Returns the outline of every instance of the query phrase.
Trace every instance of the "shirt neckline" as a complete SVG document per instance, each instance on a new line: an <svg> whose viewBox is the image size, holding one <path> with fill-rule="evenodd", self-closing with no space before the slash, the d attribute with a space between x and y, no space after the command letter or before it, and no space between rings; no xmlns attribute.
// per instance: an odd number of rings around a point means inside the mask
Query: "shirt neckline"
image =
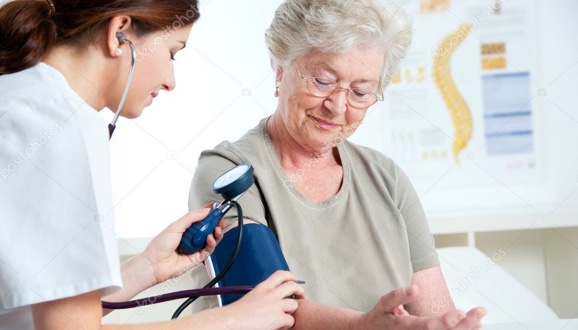
<svg viewBox="0 0 578 330"><path fill-rule="evenodd" d="M287 175L282 167L274 149L266 124L270 117L271 116L263 119L260 123L260 128L265 145L271 159L275 166L276 173L280 177L284 187L288 189L292 194L295 197L303 203L313 208L322 209L333 205L342 199L349 189L351 177L350 170L350 164L348 155L342 143L337 145L338 152L341 159L343 171L343 182L338 192L327 200L320 202L314 202L308 199L304 196L291 184Z"/></svg>

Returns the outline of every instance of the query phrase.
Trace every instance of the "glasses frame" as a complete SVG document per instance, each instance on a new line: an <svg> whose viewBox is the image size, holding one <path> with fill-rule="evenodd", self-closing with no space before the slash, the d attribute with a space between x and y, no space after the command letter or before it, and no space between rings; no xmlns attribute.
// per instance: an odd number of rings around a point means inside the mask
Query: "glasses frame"
<svg viewBox="0 0 578 330"><path fill-rule="evenodd" d="M353 107L358 109L363 108L367 108L375 104L379 101L383 101L384 97L374 92L367 93L369 94L373 94L376 98L374 102L366 106L359 106L353 105L350 99L350 93L352 90L350 85L349 88L342 87L335 81L327 78L314 76L304 75L301 72L299 68L297 68L298 74L306 83L307 88L311 93L317 97L329 97L337 91L343 90L346 91L346 99L348 104ZM333 90L331 90L329 94L325 95L318 95L314 92L313 92L309 86L309 83L316 84L314 79L320 79L325 80L332 81L335 86ZM381 85L381 81L378 85L379 86Z"/></svg>

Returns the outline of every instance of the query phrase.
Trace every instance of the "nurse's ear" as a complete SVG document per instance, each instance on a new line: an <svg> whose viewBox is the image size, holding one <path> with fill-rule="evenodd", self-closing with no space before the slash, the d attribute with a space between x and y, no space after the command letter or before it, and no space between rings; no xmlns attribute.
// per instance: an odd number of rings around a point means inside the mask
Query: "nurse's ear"
<svg viewBox="0 0 578 330"><path fill-rule="evenodd" d="M131 22L131 17L127 15L117 15L112 18L109 23L107 32L106 36L107 44L107 53L112 57L118 57L122 55L122 44L124 43L124 39L129 39L126 32L130 30ZM125 38L118 38L121 33Z"/></svg>

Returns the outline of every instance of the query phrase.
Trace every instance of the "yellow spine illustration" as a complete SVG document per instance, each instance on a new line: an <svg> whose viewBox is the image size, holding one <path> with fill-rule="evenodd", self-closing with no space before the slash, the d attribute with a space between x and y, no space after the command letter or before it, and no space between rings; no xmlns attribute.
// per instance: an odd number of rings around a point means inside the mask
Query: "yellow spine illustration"
<svg viewBox="0 0 578 330"><path fill-rule="evenodd" d="M462 24L458 30L444 38L437 48L433 61L433 78L435 83L441 94L450 115L454 129L454 140L452 150L455 161L459 164L459 153L466 148L468 143L472 136L473 125L471 113L468 105L463 97L458 90L452 78L450 70L450 63L452 54L463 41L472 29L473 23Z"/></svg>

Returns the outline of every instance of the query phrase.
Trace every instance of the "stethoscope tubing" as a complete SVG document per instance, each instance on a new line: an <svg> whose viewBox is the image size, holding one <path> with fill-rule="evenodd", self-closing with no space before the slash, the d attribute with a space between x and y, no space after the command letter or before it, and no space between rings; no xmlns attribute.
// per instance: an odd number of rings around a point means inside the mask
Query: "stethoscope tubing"
<svg viewBox="0 0 578 330"><path fill-rule="evenodd" d="M178 299L211 295L230 294L243 294L247 293L253 289L253 286L232 286L230 287L220 287L186 290L164 294L156 296L132 300L133 301L116 302L102 301L102 307L108 309L126 309L149 305L168 301Z"/></svg>
<svg viewBox="0 0 578 330"><path fill-rule="evenodd" d="M131 51L131 64L129 73L121 99L119 105L115 114L109 126L109 138L111 138L115 128L116 128L116 123L123 107L127 97L130 86L132 82L135 67L136 59L136 49L133 43L129 39L125 39L129 44Z"/></svg>

